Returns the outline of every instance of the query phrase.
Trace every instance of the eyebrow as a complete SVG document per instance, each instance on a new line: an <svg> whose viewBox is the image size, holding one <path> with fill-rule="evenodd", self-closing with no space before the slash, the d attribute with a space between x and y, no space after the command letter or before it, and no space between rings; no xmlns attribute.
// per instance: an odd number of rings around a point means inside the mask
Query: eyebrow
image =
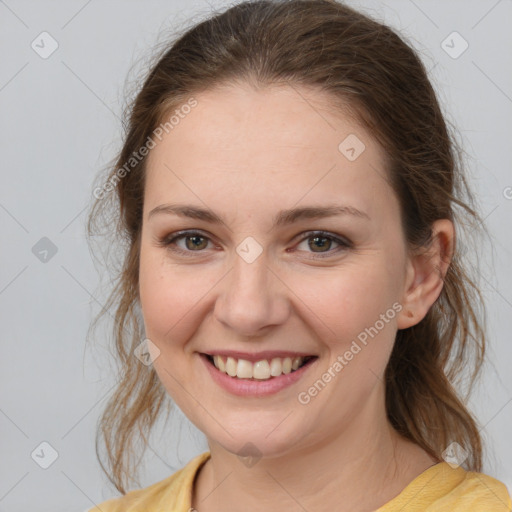
<svg viewBox="0 0 512 512"><path fill-rule="evenodd" d="M292 224L305 219L316 219L330 217L340 215L349 215L368 220L371 220L367 213L351 206L335 205L324 206L312 206L288 209L279 211L273 220L273 226L278 227ZM173 214L182 217L205 221L214 224L225 224L224 220L219 216L210 210L191 205L175 204L162 204L151 210L148 215L148 220L153 216L157 214Z"/></svg>

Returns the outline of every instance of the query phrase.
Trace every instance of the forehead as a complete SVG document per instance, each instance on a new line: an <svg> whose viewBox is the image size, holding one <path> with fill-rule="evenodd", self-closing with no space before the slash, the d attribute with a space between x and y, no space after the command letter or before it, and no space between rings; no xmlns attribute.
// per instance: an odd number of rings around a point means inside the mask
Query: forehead
<svg viewBox="0 0 512 512"><path fill-rule="evenodd" d="M355 207L375 215L380 207L394 201L386 176L384 151L353 117L336 110L330 96L318 90L293 85L256 90L248 86L232 86L219 88L194 95L197 105L179 117L179 122L161 138L150 152L147 167L146 192L145 209L170 200L189 200L197 203L219 200L227 208L229 202L241 208L260 208L275 203L275 209L293 205L307 197L308 203L343 203L344 199Z"/></svg>

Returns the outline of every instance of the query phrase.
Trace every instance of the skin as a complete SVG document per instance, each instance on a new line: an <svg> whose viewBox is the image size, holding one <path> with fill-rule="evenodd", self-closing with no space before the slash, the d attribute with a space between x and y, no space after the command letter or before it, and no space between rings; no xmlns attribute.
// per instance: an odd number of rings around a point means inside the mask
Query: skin
<svg viewBox="0 0 512 512"><path fill-rule="evenodd" d="M385 178L385 156L380 146L352 118L335 112L324 92L310 89L286 86L255 90L248 85L225 86L194 96L199 104L150 151L147 170L140 258L140 298L147 336L161 351L153 363L159 377L176 404L207 437L212 457L202 468L195 483L192 506L200 512L222 511L366 511L375 510L400 493L413 479L438 461L397 434L386 420L383 377L397 331L420 322L439 295L453 247L453 223L443 218L434 224L434 242L427 256L410 256L402 230L398 199ZM269 397L237 397L221 389L211 378L198 354L218 348L254 352L264 350L295 350L318 355L319 359L300 381ZM374 324L396 302L403 307L306 406L297 399L346 351L358 334ZM272 227L272 219L279 210L299 206L330 204L350 205L368 214L370 220L347 215L301 221L293 225ZM209 208L225 220L220 225L163 213L147 217L152 209L164 203L180 203ZM157 242L184 228L202 231L199 250L183 237L175 245L190 254L184 257ZM322 230L349 239L354 246L339 250L336 241L312 249L312 230ZM355 161L349 161L337 147L350 134L355 134L367 147ZM249 235L264 249L252 264L240 257L235 248ZM262 458L250 468L236 455L248 441L256 446Z"/></svg>

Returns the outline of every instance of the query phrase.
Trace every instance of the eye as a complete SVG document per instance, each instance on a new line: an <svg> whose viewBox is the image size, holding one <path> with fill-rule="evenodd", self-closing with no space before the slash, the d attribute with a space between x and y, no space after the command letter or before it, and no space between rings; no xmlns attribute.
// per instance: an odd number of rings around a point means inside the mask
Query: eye
<svg viewBox="0 0 512 512"><path fill-rule="evenodd" d="M343 239L333 234L322 231L314 231L305 233L306 236L302 238L301 243L308 241L307 246L314 253L313 258L322 258L332 256L352 247L352 243L348 239ZM334 250L328 250L332 245L333 242L339 246L339 247Z"/></svg>
<svg viewBox="0 0 512 512"><path fill-rule="evenodd" d="M307 252L312 252L312 258L325 258L341 252L351 248L353 244L348 239L344 239L336 235L322 231L312 231L301 234L306 236L302 236L300 243L308 241L307 247L312 250ZM172 234L162 239L157 239L157 244L179 254L191 257L194 252L198 253L203 252L208 246L208 242L211 242L210 238L201 232L197 231L181 231ZM333 243L339 246L333 250L329 250ZM185 242L181 247L177 244L181 241Z"/></svg>
<svg viewBox="0 0 512 512"><path fill-rule="evenodd" d="M169 236L157 241L158 245L169 249L180 254L188 255L192 252L201 252L207 245L207 243L210 239L202 233L197 231L182 231L180 232L174 233ZM178 246L177 242L183 240L184 242L184 246Z"/></svg>

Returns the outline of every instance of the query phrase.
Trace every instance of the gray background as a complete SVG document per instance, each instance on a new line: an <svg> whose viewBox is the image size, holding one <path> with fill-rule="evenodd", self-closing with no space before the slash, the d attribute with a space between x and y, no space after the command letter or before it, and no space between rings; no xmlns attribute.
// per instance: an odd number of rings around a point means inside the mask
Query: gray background
<svg viewBox="0 0 512 512"><path fill-rule="evenodd" d="M124 82L132 66L139 67L163 32L212 10L206 1L161 0L141 1L46 1L0 0L0 105L1 155L0 224L1 228L0 307L4 356L0 364L0 423L2 442L0 477L0 512L19 512L31 509L43 512L82 511L117 494L100 471L94 448L95 425L113 383L106 336L91 345L85 342L88 324L105 297L98 290L99 280L83 232L94 176L114 155L120 144L121 126L119 118L125 97ZM489 311L490 364L486 367L481 386L470 403L482 425L487 448L485 472L505 482L512 490L512 388L510 331L512 327L512 289L510 220L512 212L511 133L512 107L511 36L512 4L510 0L461 1L391 0L383 1L349 2L401 29L423 56L450 120L458 125L471 158L471 179L494 240L494 257L488 245L481 247L486 259L480 276ZM158 428L152 440L141 482L144 487L166 477L208 447L202 434L177 410L170 429ZM58 49L45 60L30 46L44 30L58 43ZM452 57L462 49L460 38L452 41L451 57L440 45L455 30L468 42L469 48L457 58ZM46 470L38 465L51 462L52 449L59 455ZM41 252L49 247L47 237L58 252ZM229 3L212 2L217 9Z"/></svg>

